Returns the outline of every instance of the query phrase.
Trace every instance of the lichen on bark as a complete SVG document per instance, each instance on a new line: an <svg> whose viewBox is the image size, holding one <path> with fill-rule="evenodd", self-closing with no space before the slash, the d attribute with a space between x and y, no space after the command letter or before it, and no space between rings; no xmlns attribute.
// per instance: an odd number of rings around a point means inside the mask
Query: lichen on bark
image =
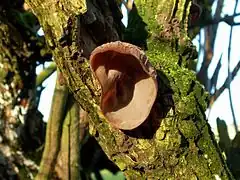
<svg viewBox="0 0 240 180"><path fill-rule="evenodd" d="M44 55L40 56L40 51L44 49L45 47L44 39L36 36L35 28L38 27L37 19L33 14L26 11L22 8L23 2L22 0L6 1L0 1L0 88L0 151L1 166L0 179L16 179L21 178L26 179L31 179L38 169L38 157L41 156L41 150L37 151L36 149L43 144L45 136L45 124L42 120L42 114L37 110L35 98L36 93L35 74L36 63L42 60ZM35 150L35 156L30 155Z"/></svg>
<svg viewBox="0 0 240 180"><path fill-rule="evenodd" d="M40 20L53 53L56 64L63 74L76 99L84 110L88 112L90 120L90 132L97 140L109 158L119 166L128 179L187 179L191 178L198 179L213 179L217 176L223 179L231 179L232 177L218 149L204 114L207 95L201 86L196 80L194 73L185 68L179 61L187 59L182 55L181 50L188 47L187 26L190 3L184 0L160 2L156 0L146 1L135 0L136 4L140 9L140 13L150 29L152 35L148 41L148 49L147 54L158 73L159 93L151 114L146 122L136 129L131 131L123 131L112 128L102 114L99 108L99 100L100 92L99 85L92 76L87 59L94 48L103 43L111 41L120 40L122 36L121 31L122 26L117 4L112 1L87 1L87 13L83 14L76 11L66 12L64 6L53 5L54 0L37 0L33 1L27 0L29 4ZM57 16L57 22L52 20L52 16ZM48 4L52 4L55 9L52 15L52 8ZM163 19L156 19L160 15Z"/></svg>

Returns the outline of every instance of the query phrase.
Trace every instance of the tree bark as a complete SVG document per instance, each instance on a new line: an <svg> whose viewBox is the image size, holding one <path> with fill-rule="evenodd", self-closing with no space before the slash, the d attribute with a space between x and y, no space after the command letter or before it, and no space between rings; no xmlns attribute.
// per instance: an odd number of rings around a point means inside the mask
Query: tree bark
<svg viewBox="0 0 240 180"><path fill-rule="evenodd" d="M90 119L90 132L97 140L107 155L125 174L128 179L213 179L217 178L226 179L233 179L218 148L204 114L207 96L202 87L197 81L194 73L185 68L187 58L182 53L191 45L187 36L187 28L190 3L184 0L174 1L161 1L153 0L147 1L139 0L135 1L145 22L147 23L151 36L148 41L148 58L157 70L159 91L157 99L152 111L154 112L144 124L132 131L122 131L111 127L106 119L102 114L99 107L100 91L99 85L93 77L89 67L88 59L91 52L95 47L103 43L122 39L122 33L121 14L115 1L110 1L87 0L87 8L84 1L72 1L62 0L57 3L53 0L27 0L28 4L39 19L45 33L48 45L52 50L56 64L63 74L70 89L83 109L88 112Z"/></svg>
<svg viewBox="0 0 240 180"><path fill-rule="evenodd" d="M1 1L0 4L0 148L1 152L0 155L1 163L0 179L18 178L27 179L32 179L38 168L37 164L38 156L41 156L41 151L37 151L34 158L26 155L28 153L34 151L43 144L45 136L45 124L42 119L42 114L37 110L35 98L36 92L36 79L35 70L37 60L43 60L40 51L45 48L44 39L36 36L35 28L39 26L37 19L32 13L28 12L23 9L23 1L19 0L14 1Z"/></svg>

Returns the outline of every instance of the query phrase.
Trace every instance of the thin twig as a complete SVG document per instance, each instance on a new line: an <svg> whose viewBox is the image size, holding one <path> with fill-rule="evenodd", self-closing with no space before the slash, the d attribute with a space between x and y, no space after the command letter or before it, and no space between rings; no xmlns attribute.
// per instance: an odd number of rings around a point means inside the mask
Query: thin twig
<svg viewBox="0 0 240 180"><path fill-rule="evenodd" d="M213 95L211 95L210 102L210 107L213 103L213 102L217 101L216 100L228 86L228 78L227 78L224 83L219 89L215 91ZM234 79L240 68L240 59L238 63L239 64L237 64L231 74L232 80Z"/></svg>
<svg viewBox="0 0 240 180"><path fill-rule="evenodd" d="M216 89L216 86L220 70L222 65L221 62L223 53L221 53L218 63L213 74L211 79L210 80L211 84L210 82L210 93L213 87L215 92Z"/></svg>
<svg viewBox="0 0 240 180"><path fill-rule="evenodd" d="M237 134L238 131L237 122L234 110L232 98L231 87L232 75L230 71L230 67L231 55L232 34L233 30L233 26L231 26L230 31L229 41L228 52L228 79L227 77L228 82L227 85L228 85L230 106L232 114L234 127ZM238 3L238 0L236 0L236 3L234 9L234 14L236 14L237 7Z"/></svg>
<svg viewBox="0 0 240 180"><path fill-rule="evenodd" d="M204 23L200 22L202 23L197 23L192 26L189 27L189 29L197 27L203 27L212 25L217 24L221 22L225 22L226 23L230 26L235 26L240 25L240 22L234 22L234 19L235 17L240 15L240 13L234 13L233 15L229 16L230 15L225 15L225 16L221 18L217 18L204 21Z"/></svg>
<svg viewBox="0 0 240 180"><path fill-rule="evenodd" d="M56 71L56 65L54 62L50 64L47 68L43 69L37 77L36 80L36 87L39 86L49 77Z"/></svg>

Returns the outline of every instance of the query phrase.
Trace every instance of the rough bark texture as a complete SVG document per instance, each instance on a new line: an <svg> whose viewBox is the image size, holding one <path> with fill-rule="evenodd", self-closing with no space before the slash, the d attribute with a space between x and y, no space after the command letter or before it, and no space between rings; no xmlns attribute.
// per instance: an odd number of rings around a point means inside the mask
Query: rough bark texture
<svg viewBox="0 0 240 180"><path fill-rule="evenodd" d="M90 132L95 137L110 159L118 165L128 179L213 179L217 178L226 179L232 178L220 153L204 114L207 96L202 87L196 80L195 74L184 67L187 58L181 53L188 47L187 28L190 3L183 0L175 1L171 0L161 1L153 0L147 1L139 0L135 1L144 20L148 25L151 36L149 40L147 53L150 60L155 66L158 71L159 93L151 114L146 122L133 131L122 131L112 128L99 110L99 102L100 92L99 85L92 76L87 59L90 53L96 46L109 41L121 40L122 34L121 15L115 2L110 1L87 0L87 12L85 12L84 1L71 1L63 0L57 2L53 0L26 0L39 19L45 33L48 44L52 51L58 67L62 72L71 90L83 109L88 112L90 119Z"/></svg>
<svg viewBox="0 0 240 180"><path fill-rule="evenodd" d="M23 8L23 1L19 0L14 1L1 1L0 4L0 170L0 179L10 179L14 178L31 179L33 178L33 173L38 172L38 166L30 158L28 153L37 149L44 142L45 130L45 124L42 120L42 114L36 109L35 92L35 73L36 61L43 59L40 52L44 46L44 39L36 37L34 29L39 27L37 19L32 13L26 12ZM37 151L35 157L39 156L41 151Z"/></svg>

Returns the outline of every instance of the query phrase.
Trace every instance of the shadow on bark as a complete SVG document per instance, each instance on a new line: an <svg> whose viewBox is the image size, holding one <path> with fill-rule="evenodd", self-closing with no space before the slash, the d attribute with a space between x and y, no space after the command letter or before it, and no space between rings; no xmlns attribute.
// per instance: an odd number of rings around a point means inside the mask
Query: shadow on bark
<svg viewBox="0 0 240 180"><path fill-rule="evenodd" d="M94 173L96 177L100 177L100 170L107 169L113 173L114 174L115 174L121 170L111 161L109 159L100 146L94 137L90 136L87 141L83 146L80 152L81 162L82 168L83 166L83 172L82 170L81 175L83 179L87 179L86 175L87 176L92 172Z"/></svg>

